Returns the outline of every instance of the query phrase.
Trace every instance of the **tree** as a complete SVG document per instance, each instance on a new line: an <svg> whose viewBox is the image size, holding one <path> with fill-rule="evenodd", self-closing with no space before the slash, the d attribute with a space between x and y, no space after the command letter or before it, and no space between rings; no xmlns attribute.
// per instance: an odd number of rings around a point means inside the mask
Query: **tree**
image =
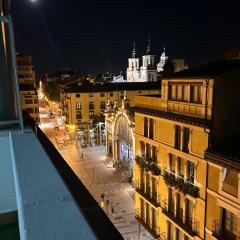
<svg viewBox="0 0 240 240"><path fill-rule="evenodd" d="M58 85L55 81L50 81L48 82L47 82L44 89L45 93L45 94L48 98L51 101L55 101L59 102L60 100L60 93Z"/></svg>

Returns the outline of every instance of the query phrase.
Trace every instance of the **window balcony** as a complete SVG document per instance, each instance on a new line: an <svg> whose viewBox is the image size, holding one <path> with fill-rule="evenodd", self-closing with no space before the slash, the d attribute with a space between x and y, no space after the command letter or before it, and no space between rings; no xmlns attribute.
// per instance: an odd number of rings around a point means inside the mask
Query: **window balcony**
<svg viewBox="0 0 240 240"><path fill-rule="evenodd" d="M240 236L237 236L233 233L227 230L222 227L221 226L219 222L220 221L214 220L213 219L212 226L212 236L219 240L240 240Z"/></svg>
<svg viewBox="0 0 240 240"><path fill-rule="evenodd" d="M150 158L146 158L142 156L136 156L135 161L138 165L139 167L144 169L147 173L149 170L153 175L158 176L161 174L161 170L157 163Z"/></svg>
<svg viewBox="0 0 240 240"><path fill-rule="evenodd" d="M153 239L159 239L160 235L160 228L155 226L155 224L151 224L150 221L146 221L145 216L140 213L139 209L136 209L135 212L135 217L136 219L139 223L140 224L155 238Z"/></svg>
<svg viewBox="0 0 240 240"><path fill-rule="evenodd" d="M191 182L187 180L183 177L175 173L168 169L164 169L164 175L163 173L164 179L166 184L172 187L174 187L185 194L188 194L192 196L197 198L199 195L199 190L200 190L198 185Z"/></svg>
<svg viewBox="0 0 240 240"><path fill-rule="evenodd" d="M162 203L162 212L170 219L176 223L174 224L176 224L190 235L193 237L193 236L197 236L198 228L198 222L192 220L191 217L192 216L184 216L183 212L179 209L175 210L173 206L168 204L167 200L164 200Z"/></svg>
<svg viewBox="0 0 240 240"><path fill-rule="evenodd" d="M137 192L147 200L153 205L156 207L160 207L159 196L157 192L150 189L150 187L146 187L146 189L144 183L142 183L139 181L138 180L135 184L135 188L136 192Z"/></svg>

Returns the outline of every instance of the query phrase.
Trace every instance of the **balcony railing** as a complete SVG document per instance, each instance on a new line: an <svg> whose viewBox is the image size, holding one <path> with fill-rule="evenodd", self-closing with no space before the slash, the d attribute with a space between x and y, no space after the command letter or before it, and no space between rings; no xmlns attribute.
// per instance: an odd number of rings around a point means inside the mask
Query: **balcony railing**
<svg viewBox="0 0 240 240"><path fill-rule="evenodd" d="M167 169L164 169L164 179L166 184L172 187L174 187L185 194L188 194L194 197L198 197L199 195L199 186L187 180L181 176Z"/></svg>
<svg viewBox="0 0 240 240"><path fill-rule="evenodd" d="M135 187L136 191L140 194L152 204L156 207L159 207L160 205L159 196L157 192L153 190L151 190L151 188L149 186L145 188L145 187L144 183L141 183L140 181L136 181L138 182L135 182Z"/></svg>
<svg viewBox="0 0 240 240"><path fill-rule="evenodd" d="M213 219L212 226L212 233L213 237L214 237L219 240L240 240L240 236L237 236L233 233L227 230L222 227L221 226L219 222L220 221L214 220Z"/></svg>
<svg viewBox="0 0 240 240"><path fill-rule="evenodd" d="M152 174L156 176L159 176L161 174L161 170L157 163L150 158L147 158L143 156L139 156L137 155L135 159L135 161L139 166L139 167L144 169L146 171L151 171Z"/></svg>
<svg viewBox="0 0 240 240"><path fill-rule="evenodd" d="M135 217L138 222L155 238L156 239L160 237L160 228L155 225L156 224L151 224L149 220L147 221L146 222L145 216L142 216L138 208L137 210L136 208L135 213Z"/></svg>
<svg viewBox="0 0 240 240"><path fill-rule="evenodd" d="M175 210L173 204L168 204L167 200L164 200L162 203L162 212L169 218L173 221L180 227L185 230L188 234L192 236L196 236L198 231L198 222L191 219L191 216L186 216L182 213L184 212L179 209Z"/></svg>

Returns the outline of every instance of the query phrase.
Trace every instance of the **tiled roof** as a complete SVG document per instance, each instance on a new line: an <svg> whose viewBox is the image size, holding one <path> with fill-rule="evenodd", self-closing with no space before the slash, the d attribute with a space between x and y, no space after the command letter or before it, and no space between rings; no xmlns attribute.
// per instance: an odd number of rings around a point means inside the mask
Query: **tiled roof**
<svg viewBox="0 0 240 240"><path fill-rule="evenodd" d="M163 79L166 78L177 78L188 77L192 78L199 77L215 77L224 73L232 70L238 68L240 69L240 60L218 60L220 61L215 61L210 63L201 65L180 71L168 76L164 76Z"/></svg>
<svg viewBox="0 0 240 240"><path fill-rule="evenodd" d="M132 109L136 112L145 114L158 117L167 119L172 120L177 122L181 122L197 126L204 127L211 127L211 121L190 116L177 113L153 109L150 109L142 107L133 107Z"/></svg>
<svg viewBox="0 0 240 240"><path fill-rule="evenodd" d="M69 85L64 88L61 88L66 92L73 93L80 92L78 93L91 92L105 92L130 90L134 91L135 90L144 90L161 89L161 83L159 82L126 82L122 83L115 83L95 84L87 84L79 85L75 84Z"/></svg>
<svg viewBox="0 0 240 240"><path fill-rule="evenodd" d="M210 147L207 149L205 154L206 158L210 160L211 161L217 162L235 167L238 167L240 170L240 140L238 136L236 137L229 138L216 145L214 145Z"/></svg>

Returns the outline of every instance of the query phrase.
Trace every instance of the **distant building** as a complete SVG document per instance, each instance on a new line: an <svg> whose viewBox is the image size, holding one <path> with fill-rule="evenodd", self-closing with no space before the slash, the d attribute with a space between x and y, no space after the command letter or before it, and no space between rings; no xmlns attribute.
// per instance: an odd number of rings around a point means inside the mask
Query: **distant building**
<svg viewBox="0 0 240 240"><path fill-rule="evenodd" d="M165 47L163 53L161 54L160 61L157 65L155 62L155 55L152 53L150 45L150 39L147 48L146 54L142 56L142 65L140 68L140 59L136 56L135 43L134 45L132 54L131 58L128 59L128 66L126 74L127 74L127 82L156 82L158 73L159 72L163 71L163 68L168 58L165 53Z"/></svg>
<svg viewBox="0 0 240 240"><path fill-rule="evenodd" d="M229 49L225 50L224 54L224 58L228 60L240 59L240 48L236 48L232 49Z"/></svg>
<svg viewBox="0 0 240 240"><path fill-rule="evenodd" d="M126 95L130 102L130 106L134 106L134 99L136 95L143 95L156 94L161 92L160 87L160 83L156 83L122 83L88 84L74 84L68 85L64 87L60 87L60 96L61 102L62 112L65 117L66 123L74 125L80 123L85 122L89 122L96 116L100 116L104 113L105 109L108 99L113 103L120 104L122 99L124 98L124 94L126 91Z"/></svg>
<svg viewBox="0 0 240 240"><path fill-rule="evenodd" d="M32 57L30 56L24 56L19 54L18 53L16 57L17 63L18 77L20 92L21 99L22 109L27 111L36 122L37 123L40 121L39 116L39 106L38 95L36 89L36 85L35 72L34 68L32 64Z"/></svg>
<svg viewBox="0 0 240 240"><path fill-rule="evenodd" d="M26 84L21 84L19 85L20 89L20 92L22 107L23 110L26 110L37 123L40 121L39 116L39 104L38 95L36 90L33 86Z"/></svg>
<svg viewBox="0 0 240 240"><path fill-rule="evenodd" d="M188 64L187 66L184 59L173 59L172 61L174 69L174 72L178 72L183 70L188 69Z"/></svg>
<svg viewBox="0 0 240 240"><path fill-rule="evenodd" d="M32 57L30 56L24 56L20 54L17 54L16 58L17 60L18 79L18 80L20 84L27 84L32 86L36 86L35 71L32 64Z"/></svg>

